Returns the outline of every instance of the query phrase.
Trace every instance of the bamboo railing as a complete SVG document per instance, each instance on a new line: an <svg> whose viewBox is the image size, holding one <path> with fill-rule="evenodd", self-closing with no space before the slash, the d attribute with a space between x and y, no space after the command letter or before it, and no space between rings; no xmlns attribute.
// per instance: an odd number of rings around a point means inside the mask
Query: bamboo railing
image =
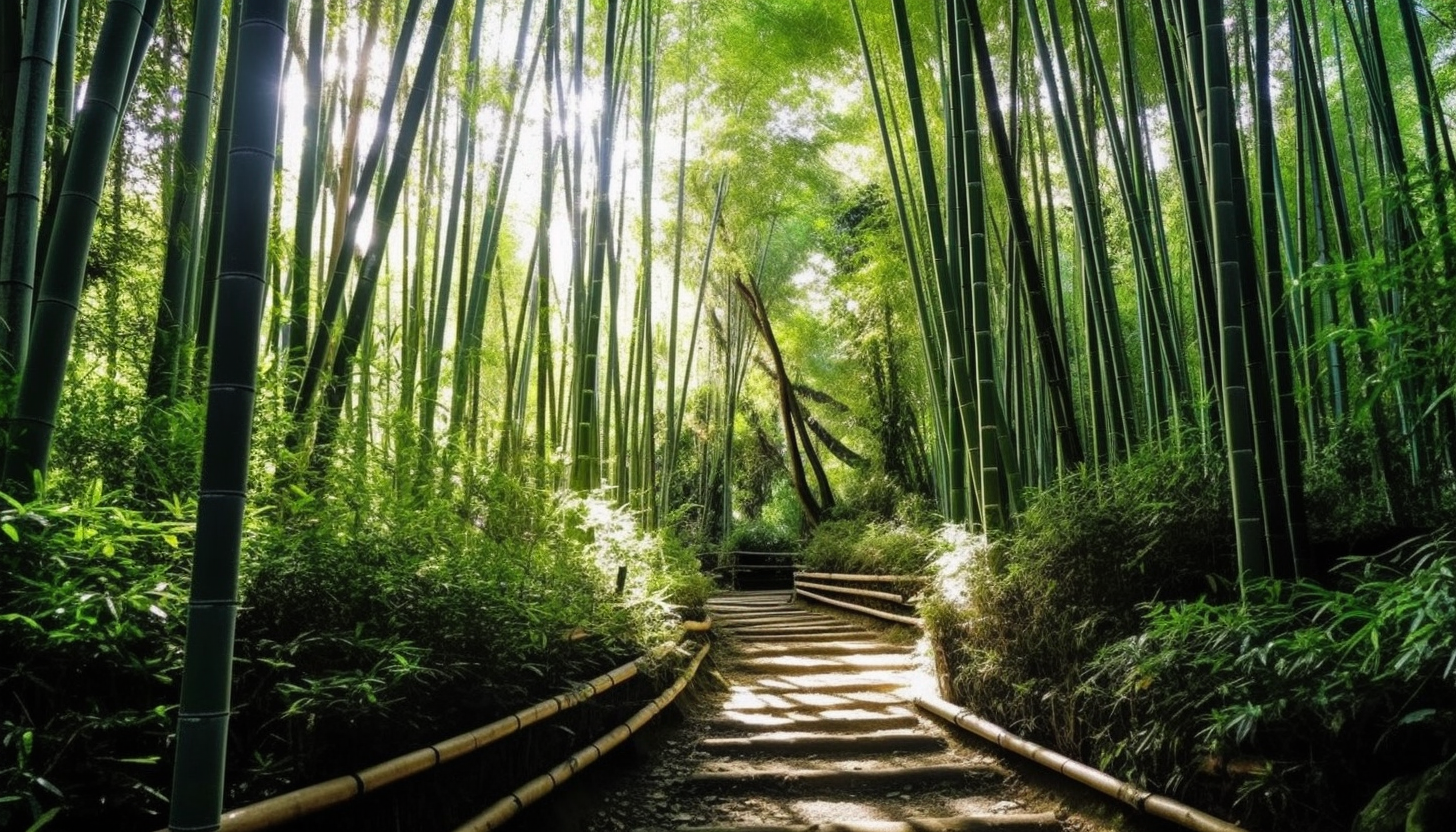
<svg viewBox="0 0 1456 832"><path fill-rule="evenodd" d="M482 749L521 730L580 704L637 676L641 665L649 656L642 656L591 680L570 691L532 705L481 727L355 772L234 809L222 815L220 832L252 832L273 828L328 808L352 801L364 795ZM674 697L691 679L707 650L706 643L672 689ZM681 626L685 632L705 632L713 625L710 618L703 621L684 621ZM638 728L660 710L660 706L632 729Z"/></svg>
<svg viewBox="0 0 1456 832"><path fill-rule="evenodd" d="M1243 828L1172 799L1149 791L1021 737L962 708L937 697L922 695L915 698L915 705L1002 748L1021 755L1068 778L1124 803L1143 813L1174 823L1196 832L1244 832Z"/></svg>
<svg viewBox="0 0 1456 832"><path fill-rule="evenodd" d="M903 593L833 585L825 582L912 585L920 583L923 579L918 576L890 575L862 575L838 573L794 572L794 596L905 625L923 628L923 620L912 614L914 610ZM882 609L828 596L843 595L886 602L905 609L902 611Z"/></svg>
<svg viewBox="0 0 1456 832"><path fill-rule="evenodd" d="M459 828L454 832L483 832L499 829L523 809L544 797L571 777L629 738L672 702L691 681L709 650L710 644L705 643L675 683L645 707L627 720L571 756L548 772L529 781Z"/></svg>

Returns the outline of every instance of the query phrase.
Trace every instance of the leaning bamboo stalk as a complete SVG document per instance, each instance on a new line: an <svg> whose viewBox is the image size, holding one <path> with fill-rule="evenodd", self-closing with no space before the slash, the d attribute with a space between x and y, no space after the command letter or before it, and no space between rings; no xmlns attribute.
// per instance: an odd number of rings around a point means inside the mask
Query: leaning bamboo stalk
<svg viewBox="0 0 1456 832"><path fill-rule="evenodd" d="M545 774L531 780L455 831L458 832L478 832L500 828L523 809L542 798L571 777L629 738L674 700L691 681L712 645L705 643L688 666L671 687L625 722L579 751Z"/></svg>
<svg viewBox="0 0 1456 832"><path fill-rule="evenodd" d="M924 626L920 618L885 612L849 602L832 599L815 593L796 589L796 595L855 612L911 626L920 627Z"/></svg>
<svg viewBox="0 0 1456 832"><path fill-rule="evenodd" d="M636 676L639 671L639 658L587 682L575 689L535 704L488 724L430 746L413 751L354 773L335 778L227 812L222 817L222 832L250 832L274 827L342 803L478 750L545 719L582 703Z"/></svg>
<svg viewBox="0 0 1456 832"><path fill-rule="evenodd" d="M795 573L795 579L806 578L820 580L832 580L850 582L907 583L923 581L922 576L906 575L873 575L803 572Z"/></svg>
<svg viewBox="0 0 1456 832"><path fill-rule="evenodd" d="M1155 794L1012 733L953 704L932 696L918 696L913 700L916 706L971 732L1004 749L1013 751L1092 789L1121 801L1149 815L1173 822L1196 832L1242 832L1242 827L1217 818L1167 797Z"/></svg>
<svg viewBox="0 0 1456 832"><path fill-rule="evenodd" d="M839 587L823 584L800 581L795 580L795 587L800 588L841 593L884 600L903 605L906 601L902 595L893 593L847 587Z"/></svg>

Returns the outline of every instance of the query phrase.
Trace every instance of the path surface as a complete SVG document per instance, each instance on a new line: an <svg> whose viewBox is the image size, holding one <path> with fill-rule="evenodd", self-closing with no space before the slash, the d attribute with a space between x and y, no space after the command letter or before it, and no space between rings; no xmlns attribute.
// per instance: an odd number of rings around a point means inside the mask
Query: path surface
<svg viewBox="0 0 1456 832"><path fill-rule="evenodd" d="M727 692L715 708L705 708L663 742L651 762L624 789L606 798L605 807L587 824L591 832L619 831L742 832L950 832L954 830L1001 830L1005 832L1060 832L1087 828L1078 820L1061 820L992 758L949 739L941 726L918 714L909 701L911 689L933 686L929 673L917 667L912 647L891 644L881 633L789 601L788 592L727 593L710 602L709 609L723 638L715 651Z"/></svg>

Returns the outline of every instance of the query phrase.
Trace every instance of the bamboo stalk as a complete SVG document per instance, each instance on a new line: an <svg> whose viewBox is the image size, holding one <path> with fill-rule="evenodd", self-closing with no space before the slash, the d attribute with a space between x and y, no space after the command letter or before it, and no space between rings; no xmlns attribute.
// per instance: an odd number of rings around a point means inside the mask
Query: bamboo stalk
<svg viewBox="0 0 1456 832"><path fill-rule="evenodd" d="M639 658L591 680L576 689L540 702L473 730L358 771L230 811L223 815L221 829L225 832L247 832L271 828L342 803L483 748L520 730L582 703L636 676L639 671Z"/></svg>

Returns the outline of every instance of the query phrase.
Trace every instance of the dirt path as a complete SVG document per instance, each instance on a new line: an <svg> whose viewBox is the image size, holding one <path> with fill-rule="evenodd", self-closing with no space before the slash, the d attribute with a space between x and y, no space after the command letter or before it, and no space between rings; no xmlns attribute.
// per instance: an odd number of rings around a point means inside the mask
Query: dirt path
<svg viewBox="0 0 1456 832"><path fill-rule="evenodd" d="M911 647L892 644L881 633L790 601L786 591L719 595L709 607L728 649L718 652L718 671L728 689L716 706L703 708L662 743L643 772L624 789L606 798L604 807L586 826L591 831L750 832L949 832L953 830L1001 830L1005 832L1063 832L1095 828L1027 788L994 758L960 743L909 704L910 690L934 686L929 673L918 667Z"/></svg>

